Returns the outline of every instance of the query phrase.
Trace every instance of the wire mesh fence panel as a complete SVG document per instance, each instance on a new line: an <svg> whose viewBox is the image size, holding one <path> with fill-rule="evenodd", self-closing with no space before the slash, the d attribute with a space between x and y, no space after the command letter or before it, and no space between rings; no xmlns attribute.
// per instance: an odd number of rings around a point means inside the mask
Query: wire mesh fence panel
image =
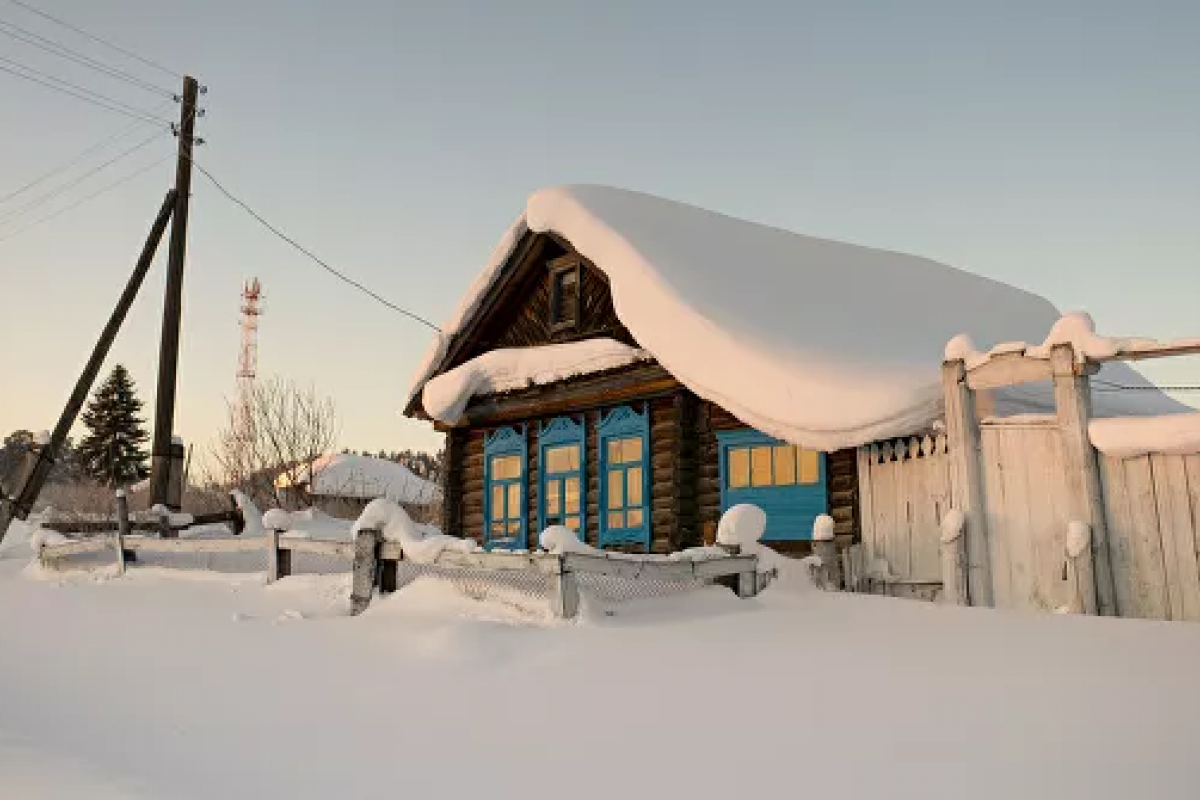
<svg viewBox="0 0 1200 800"><path fill-rule="evenodd" d="M630 578L587 572L578 572L577 577L580 592L606 603L620 603L629 601L677 596L712 585L712 581L704 579L670 580L642 577Z"/></svg>
<svg viewBox="0 0 1200 800"><path fill-rule="evenodd" d="M550 582L547 574L533 570L491 570L436 566L401 560L397 567L397 588L401 589L421 577L432 577L449 582L465 595L481 600L487 599L499 592L523 594L538 600L547 600L550 592Z"/></svg>

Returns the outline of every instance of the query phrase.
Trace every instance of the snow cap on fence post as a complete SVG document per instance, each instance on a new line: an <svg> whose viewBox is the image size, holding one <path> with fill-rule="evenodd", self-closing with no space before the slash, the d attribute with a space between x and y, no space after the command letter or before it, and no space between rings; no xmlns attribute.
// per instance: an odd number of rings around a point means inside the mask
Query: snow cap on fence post
<svg viewBox="0 0 1200 800"><path fill-rule="evenodd" d="M716 538L717 544L728 549L736 548L740 549L757 544L765 531L767 520L766 513L758 506L751 504L737 504L728 509L720 519Z"/></svg>
<svg viewBox="0 0 1200 800"><path fill-rule="evenodd" d="M820 562L815 574L818 585L825 590L840 590L842 581L840 565L835 537L835 524L832 516L821 514L813 522L813 553Z"/></svg>
<svg viewBox="0 0 1200 800"><path fill-rule="evenodd" d="M966 520L964 514L958 509L950 509L943 518L940 524L941 533L940 538L941 543L948 544L958 540L963 534L965 530Z"/></svg>
<svg viewBox="0 0 1200 800"><path fill-rule="evenodd" d="M815 518L813 525L813 539L818 542L833 541L835 537L835 522L833 518L826 514L821 514Z"/></svg>
<svg viewBox="0 0 1200 800"><path fill-rule="evenodd" d="M1098 613L1097 587L1091 549L1092 538L1090 526L1086 522L1078 521L1071 521L1068 526L1065 548L1066 559L1065 568L1069 595L1068 610L1073 613L1081 613L1093 615Z"/></svg>

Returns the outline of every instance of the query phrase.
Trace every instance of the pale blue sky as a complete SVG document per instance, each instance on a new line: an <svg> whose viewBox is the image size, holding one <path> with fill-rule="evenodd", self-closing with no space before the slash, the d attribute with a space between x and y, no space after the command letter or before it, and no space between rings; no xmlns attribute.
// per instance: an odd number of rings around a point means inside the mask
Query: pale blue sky
<svg viewBox="0 0 1200 800"><path fill-rule="evenodd" d="M182 71L191 71L209 87L197 159L279 226L396 302L439 321L449 313L531 191L548 184L587 181L643 190L805 233L911 252L1033 289L1065 308L1086 308L1105 331L1166 338L1200 332L1200 2L486 2L320 2L296 0L35 0L42 8ZM358 448L434 446L439 437L397 415L410 375L429 343L428 331L338 283L257 226L197 175L191 225L178 429L203 446L222 423L236 368L238 291L245 277L259 275L268 297L261 333L260 373L289 375L335 397L343 418L343 445ZM0 354L0 430L49 427L129 271L173 172L166 163L103 198L0 244L0 292L6 300ZM128 120L0 74L0 197ZM112 356L128 364L151 408L164 262L161 258ZM0 53L151 110L160 100L0 37ZM63 204L171 150L166 137L60 198ZM0 18L83 49L87 44L1 0ZM1200 383L1200 363L1184 358L1149 369L1161 381ZM930 297L913 315L936 314L940 298ZM0 225L0 239L38 214ZM170 85L167 77L132 64L140 76Z"/></svg>

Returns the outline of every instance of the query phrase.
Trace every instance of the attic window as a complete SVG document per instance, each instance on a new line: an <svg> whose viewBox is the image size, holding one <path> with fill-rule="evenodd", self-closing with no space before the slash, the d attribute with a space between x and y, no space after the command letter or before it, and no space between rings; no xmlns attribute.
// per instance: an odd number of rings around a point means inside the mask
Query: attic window
<svg viewBox="0 0 1200 800"><path fill-rule="evenodd" d="M578 260L573 259L559 263L552 263L550 270L550 296L549 323L552 333L575 328L579 320L580 294L580 272Z"/></svg>

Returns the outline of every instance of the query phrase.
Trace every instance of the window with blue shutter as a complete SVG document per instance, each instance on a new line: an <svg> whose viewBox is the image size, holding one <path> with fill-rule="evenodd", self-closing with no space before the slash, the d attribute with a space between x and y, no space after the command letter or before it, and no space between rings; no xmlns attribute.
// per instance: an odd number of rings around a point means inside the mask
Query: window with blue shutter
<svg viewBox="0 0 1200 800"><path fill-rule="evenodd" d="M600 454L600 546L638 544L649 550L651 541L650 525L649 411L645 406L641 414L626 405L615 409L602 419L598 431Z"/></svg>
<svg viewBox="0 0 1200 800"><path fill-rule="evenodd" d="M722 512L739 503L749 503L761 507L767 516L767 527L762 541L785 541L810 540L816 516L826 513L828 505L825 457L822 453L791 445L754 430L718 433Z"/></svg>
<svg viewBox="0 0 1200 800"><path fill-rule="evenodd" d="M517 429L510 427L500 428L485 438L485 478L484 515L485 519L484 542L487 548L514 549L525 549L528 529L525 497L525 479L527 455L524 425Z"/></svg>
<svg viewBox="0 0 1200 800"><path fill-rule="evenodd" d="M585 537L585 505L583 493L586 487L584 470L585 434L583 425L567 417L561 417L553 420L538 432L540 486L539 495L539 529L543 530L552 525L562 525L576 532L582 541Z"/></svg>

